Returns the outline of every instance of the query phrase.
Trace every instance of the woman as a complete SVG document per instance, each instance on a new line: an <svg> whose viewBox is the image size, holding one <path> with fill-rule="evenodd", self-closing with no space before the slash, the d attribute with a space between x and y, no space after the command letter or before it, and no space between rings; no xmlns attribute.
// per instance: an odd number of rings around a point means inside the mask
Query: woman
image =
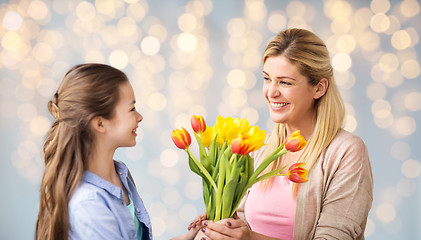
<svg viewBox="0 0 421 240"><path fill-rule="evenodd" d="M373 199L373 181L367 148L362 140L342 128L345 111L342 99L334 81L333 71L326 46L318 37L311 32L303 29L289 29L280 33L266 48L263 59L263 91L269 108L271 120L276 124L265 148L254 156L257 162L263 159L296 130L300 130L308 145L301 151L287 154L273 163L268 172L280 166L289 166L297 162L304 162L309 171L308 182L299 185L285 182L283 177L272 178L254 186L249 190L237 212L241 219L225 219L222 223L203 222L205 239L363 239L367 218Z"/></svg>

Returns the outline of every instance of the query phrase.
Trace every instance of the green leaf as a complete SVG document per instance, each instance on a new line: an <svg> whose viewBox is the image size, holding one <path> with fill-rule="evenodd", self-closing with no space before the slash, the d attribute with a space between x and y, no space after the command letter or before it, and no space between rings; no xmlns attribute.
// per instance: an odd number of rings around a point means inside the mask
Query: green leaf
<svg viewBox="0 0 421 240"><path fill-rule="evenodd" d="M222 198L222 208L221 219L228 218L232 217L231 214L235 190L237 186L238 182L238 178L236 179L231 179L224 187Z"/></svg>
<svg viewBox="0 0 421 240"><path fill-rule="evenodd" d="M189 155L189 159L191 159L193 163L192 165L195 164L199 169L199 173L203 174L204 178L203 176L202 178L207 180L216 190L217 188L216 184L215 182L212 177L211 177L209 173L204 167L194 156L188 148L187 147L186 151ZM190 160L189 163L190 165Z"/></svg>
<svg viewBox="0 0 421 240"><path fill-rule="evenodd" d="M228 178L226 178L226 185L225 185L222 198L223 198L222 202L223 206L222 207L222 218L227 218L232 217L231 213L233 208L234 201L236 189L238 184L241 171L244 169L240 161L237 161L233 160L232 168L232 172L230 174ZM236 160L237 155L233 154L231 158L235 158Z"/></svg>
<svg viewBox="0 0 421 240"><path fill-rule="evenodd" d="M216 134L214 138L211 142L209 148L208 158L210 165L215 166L216 160L217 160L218 152L218 145L216 141L217 137L217 135Z"/></svg>
<svg viewBox="0 0 421 240"><path fill-rule="evenodd" d="M211 170L210 169L211 163L209 162L208 155L206 152L205 148L199 134L198 135L195 131L194 134L199 147L199 151L200 161L207 171Z"/></svg>
<svg viewBox="0 0 421 240"><path fill-rule="evenodd" d="M189 166L191 170L192 171L203 178L204 178L204 176L201 172L199 168L194 162L194 161L190 156L189 154Z"/></svg>
<svg viewBox="0 0 421 240"><path fill-rule="evenodd" d="M226 170L226 164L227 160L225 155L221 153L221 156L219 160L219 173L216 194L216 201L215 216L213 220L213 221L217 222L215 221L221 220L222 208L222 196L224 187Z"/></svg>

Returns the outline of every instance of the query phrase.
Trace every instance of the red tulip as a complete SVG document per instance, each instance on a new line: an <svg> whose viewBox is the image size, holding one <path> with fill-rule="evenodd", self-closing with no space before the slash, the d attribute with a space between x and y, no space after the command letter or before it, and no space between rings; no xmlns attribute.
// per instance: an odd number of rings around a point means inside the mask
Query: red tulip
<svg viewBox="0 0 421 240"><path fill-rule="evenodd" d="M286 139L285 144L285 148L290 151L293 152L299 151L300 150L304 148L307 143L303 136L299 135L301 131L297 130L291 136Z"/></svg>
<svg viewBox="0 0 421 240"><path fill-rule="evenodd" d="M177 129L172 132L171 137L174 143L178 148L183 149L183 150L188 148L189 147L191 143L191 139L190 135L187 131L187 130L182 127L181 130Z"/></svg>
<svg viewBox="0 0 421 240"><path fill-rule="evenodd" d="M206 129L206 124L202 116L198 116L194 115L191 118L191 125L194 132L199 134L200 133L204 132Z"/></svg>
<svg viewBox="0 0 421 240"><path fill-rule="evenodd" d="M303 183L308 181L309 180L305 177L308 173L308 170L307 170L301 167L306 164L304 163L296 163L292 165L291 165L288 171L287 176L290 181L297 183Z"/></svg>

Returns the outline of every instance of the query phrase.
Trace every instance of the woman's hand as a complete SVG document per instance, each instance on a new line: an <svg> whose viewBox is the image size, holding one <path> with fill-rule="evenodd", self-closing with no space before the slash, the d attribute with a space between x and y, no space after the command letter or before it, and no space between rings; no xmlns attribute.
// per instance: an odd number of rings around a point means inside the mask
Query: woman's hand
<svg viewBox="0 0 421 240"><path fill-rule="evenodd" d="M253 239L253 233L244 221L239 219L228 218L230 219L225 219L221 220L216 223L210 221L206 221L202 224L206 227L202 227L202 232L208 237L201 240L207 239L218 240L232 239L243 240Z"/></svg>

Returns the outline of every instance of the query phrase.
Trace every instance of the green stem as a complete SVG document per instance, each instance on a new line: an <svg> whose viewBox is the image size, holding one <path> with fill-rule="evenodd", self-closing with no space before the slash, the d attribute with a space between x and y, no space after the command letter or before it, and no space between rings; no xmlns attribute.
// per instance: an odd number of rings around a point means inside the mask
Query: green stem
<svg viewBox="0 0 421 240"><path fill-rule="evenodd" d="M282 143L278 148L262 161L262 162L259 166L250 177L248 181L246 186L243 191L242 194L243 195L247 189L251 187L256 181L257 178L264 169L266 169L267 166L276 159L285 154L289 152L289 151L284 148L284 143Z"/></svg>
<svg viewBox="0 0 421 240"><path fill-rule="evenodd" d="M194 162L202 172L213 187L217 190L217 187L215 182L212 177L211 177L209 173L204 167L194 156L188 148L185 150Z"/></svg>
<svg viewBox="0 0 421 240"><path fill-rule="evenodd" d="M266 179L277 176L283 176L287 175L285 173L281 174L280 173L285 167L285 166L278 169L276 169L261 176L257 178L253 184Z"/></svg>
<svg viewBox="0 0 421 240"><path fill-rule="evenodd" d="M228 161L225 156L223 154L220 160L219 165L220 170L219 171L218 182L218 186L216 192L216 211L215 216L213 220L215 222L221 219L222 209L222 194L224 189L225 183L226 166L226 162Z"/></svg>

